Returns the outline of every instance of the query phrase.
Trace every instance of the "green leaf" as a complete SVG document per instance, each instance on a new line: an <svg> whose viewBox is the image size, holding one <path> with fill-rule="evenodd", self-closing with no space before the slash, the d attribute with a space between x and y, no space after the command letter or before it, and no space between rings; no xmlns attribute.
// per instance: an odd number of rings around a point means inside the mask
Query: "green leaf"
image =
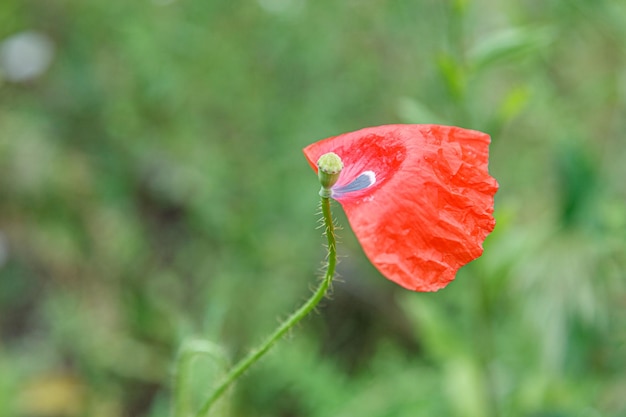
<svg viewBox="0 0 626 417"><path fill-rule="evenodd" d="M536 54L550 44L555 36L554 31L549 28L523 27L518 27L514 28L508 28L492 34L476 43L470 50L468 54L469 64L476 72L499 64L515 61L528 56Z"/></svg>
<svg viewBox="0 0 626 417"><path fill-rule="evenodd" d="M437 60L437 65L440 73L452 98L458 100L462 98L466 89L466 83L465 68L452 56L448 54L441 54Z"/></svg>

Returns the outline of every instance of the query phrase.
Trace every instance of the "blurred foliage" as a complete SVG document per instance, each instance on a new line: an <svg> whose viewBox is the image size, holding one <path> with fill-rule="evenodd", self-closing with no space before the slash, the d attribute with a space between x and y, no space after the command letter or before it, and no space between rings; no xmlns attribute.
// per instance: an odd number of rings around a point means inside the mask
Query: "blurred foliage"
<svg viewBox="0 0 626 417"><path fill-rule="evenodd" d="M316 225L317 183L300 150L314 140L363 127L391 123L445 123L487 131L493 137L491 170L501 185L496 201L498 227L486 243L485 255L462 270L449 288L434 294L411 293L385 280L369 265L336 206L335 211L343 225L340 272L332 297L243 379L214 415L252 416L459 416L593 417L626 415L626 164L626 25L626 4L613 0L483 1L177 0L4 0L0 6L0 416L167 416L170 409L172 366L181 342L198 337L218 344L234 360L256 343L309 294L325 252ZM194 362L193 390L199 398L218 371L210 358Z"/></svg>

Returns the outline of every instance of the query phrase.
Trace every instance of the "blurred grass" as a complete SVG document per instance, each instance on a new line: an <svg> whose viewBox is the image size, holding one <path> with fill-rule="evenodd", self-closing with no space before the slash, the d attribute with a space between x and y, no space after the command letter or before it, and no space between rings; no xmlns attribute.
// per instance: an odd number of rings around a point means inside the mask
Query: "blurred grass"
<svg viewBox="0 0 626 417"><path fill-rule="evenodd" d="M261 339L308 294L324 254L316 224L317 184L300 152L307 143L346 131L386 123L446 123L487 131L493 137L491 170L502 185L496 201L497 227L482 258L463 269L454 283L437 294L412 294L384 280L367 262L343 218L340 279L330 300L238 384L227 410L234 416L599 416L626 415L626 292L625 127L626 105L626 7L619 2L571 0L544 2L445 1L347 2L292 0L224 1L7 1L0 3L0 243L0 416L166 416L169 410L171 368L179 343L190 337L208 338L236 358ZM52 62L38 76L19 81L10 71L17 58L8 56L8 41L30 30L51 41ZM197 391L211 383L195 377ZM200 361L198 375L211 374Z"/></svg>

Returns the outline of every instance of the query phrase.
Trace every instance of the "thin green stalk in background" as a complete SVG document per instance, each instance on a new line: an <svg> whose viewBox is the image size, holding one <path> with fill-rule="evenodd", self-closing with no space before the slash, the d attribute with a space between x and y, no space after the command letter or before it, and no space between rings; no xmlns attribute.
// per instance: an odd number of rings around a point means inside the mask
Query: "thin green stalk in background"
<svg viewBox="0 0 626 417"><path fill-rule="evenodd" d="M191 403L190 398L191 390L189 386L193 360L199 357L209 358L221 369L227 369L229 366L229 362L225 354L220 347L206 340L197 339L193 339L184 342L179 350L176 360L176 365L173 384L174 388L174 400L172 401L173 411L172 416L188 416L191 414L190 407Z"/></svg>

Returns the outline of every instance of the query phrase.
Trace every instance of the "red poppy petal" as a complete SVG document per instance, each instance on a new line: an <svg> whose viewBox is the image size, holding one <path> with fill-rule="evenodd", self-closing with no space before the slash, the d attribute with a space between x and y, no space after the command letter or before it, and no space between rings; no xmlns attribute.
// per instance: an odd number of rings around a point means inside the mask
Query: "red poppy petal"
<svg viewBox="0 0 626 417"><path fill-rule="evenodd" d="M488 147L491 140L487 134L455 127L432 125L389 125L359 130L323 140L304 148L305 157L316 171L316 161L323 153L334 152L342 158L345 167L334 189L347 185L365 171L374 172L375 183L364 189L334 196L343 207L352 228L368 257L384 276L404 287L418 291L434 291L442 288L453 279L459 268L482 254L482 241L494 229L493 204L498 185L488 172Z"/></svg>

